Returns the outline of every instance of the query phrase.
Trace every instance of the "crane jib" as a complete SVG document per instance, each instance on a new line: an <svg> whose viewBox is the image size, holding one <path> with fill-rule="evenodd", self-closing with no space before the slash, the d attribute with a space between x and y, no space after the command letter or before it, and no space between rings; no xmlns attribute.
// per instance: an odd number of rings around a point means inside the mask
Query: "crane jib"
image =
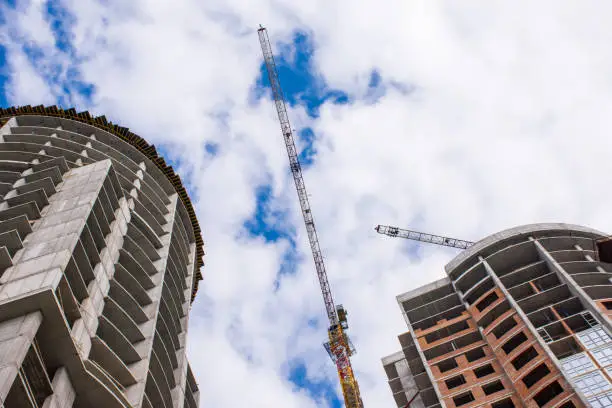
<svg viewBox="0 0 612 408"><path fill-rule="evenodd" d="M349 356L355 351L350 346L350 342L342 329L348 327L346 321L346 311L339 305L343 318L339 320L337 308L334 303L322 255L319 244L313 216L311 210L294 139L280 82L266 28L260 27L258 33L274 101L278 116L288 156L291 171L294 181L312 253L316 271L329 321L328 333L329 337L329 352L336 365L342 388L346 408L363 408L358 385L354 375Z"/></svg>
<svg viewBox="0 0 612 408"><path fill-rule="evenodd" d="M319 281L322 291L328 317L331 325L338 323L336 312L324 265L322 261L322 257L318 242L318 239L307 195L292 131L287 112L286 105L282 92L270 43L267 34L267 30L260 28L258 32L270 83L282 131L287 149L291 170L294 180L307 231L308 236L316 267Z"/></svg>

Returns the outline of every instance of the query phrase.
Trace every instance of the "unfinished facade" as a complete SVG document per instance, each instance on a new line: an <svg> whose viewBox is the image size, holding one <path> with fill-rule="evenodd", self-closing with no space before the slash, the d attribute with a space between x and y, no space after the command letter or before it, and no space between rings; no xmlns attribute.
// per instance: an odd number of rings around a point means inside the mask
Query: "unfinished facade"
<svg viewBox="0 0 612 408"><path fill-rule="evenodd" d="M508 230L481 240L460 254L445 267L447 277L401 295L397 299L409 330L398 338L403 350L382 359L397 406L463 408L483 407L500 408L524 407L537 408L612 407L612 262L612 257L603 254L610 249L602 245L603 233L583 227L563 224L535 224Z"/></svg>
<svg viewBox="0 0 612 408"><path fill-rule="evenodd" d="M104 118L68 109L29 107L0 109L0 399L6 408L37 407L52 408L83 407L194 408L198 406L198 388L187 360L185 346L190 306L199 281L203 252L200 230L188 197L178 177L149 144L126 129L107 122Z"/></svg>

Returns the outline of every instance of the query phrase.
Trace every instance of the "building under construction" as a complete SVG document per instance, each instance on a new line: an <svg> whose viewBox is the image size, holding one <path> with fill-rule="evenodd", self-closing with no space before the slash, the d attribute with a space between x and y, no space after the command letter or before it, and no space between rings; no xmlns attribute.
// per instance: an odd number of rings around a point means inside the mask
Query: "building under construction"
<svg viewBox="0 0 612 408"><path fill-rule="evenodd" d="M192 205L179 177L146 141L125 128L107 122L105 118L54 107L25 107L0 109L0 306L0 406L8 408L62 407L149 408L198 407L199 390L187 359L186 340L191 302L196 293L203 259L203 242Z"/></svg>
<svg viewBox="0 0 612 408"><path fill-rule="evenodd" d="M463 408L483 407L500 408L525 407L555 408L590 407L597 408L612 407L612 280L612 251L603 233L585 227L563 224L536 224L511 229L493 235L471 245L445 266L447 277L398 296L397 300L409 330L398 337L402 350L382 359L392 392L397 406Z"/></svg>

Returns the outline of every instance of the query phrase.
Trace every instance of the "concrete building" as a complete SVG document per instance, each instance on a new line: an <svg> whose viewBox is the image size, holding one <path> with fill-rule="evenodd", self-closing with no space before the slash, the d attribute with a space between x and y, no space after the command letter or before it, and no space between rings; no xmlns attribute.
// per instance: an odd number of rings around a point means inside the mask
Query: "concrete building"
<svg viewBox="0 0 612 408"><path fill-rule="evenodd" d="M186 357L185 346L190 305L197 290L203 256L203 243L194 211L180 179L149 144L126 129L107 122L105 118L69 110L28 106L0 110L0 400L6 408L35 407L51 408L84 407L193 408L198 406L198 388Z"/></svg>
<svg viewBox="0 0 612 408"><path fill-rule="evenodd" d="M398 337L402 350L382 360L397 406L463 408L483 407L500 408L524 407L555 408L591 407L596 408L612 407L612 280L611 241L602 240L606 234L580 226L561 224L537 224L510 229L483 239L461 253L445 267L447 277L398 296L397 300L409 330Z"/></svg>

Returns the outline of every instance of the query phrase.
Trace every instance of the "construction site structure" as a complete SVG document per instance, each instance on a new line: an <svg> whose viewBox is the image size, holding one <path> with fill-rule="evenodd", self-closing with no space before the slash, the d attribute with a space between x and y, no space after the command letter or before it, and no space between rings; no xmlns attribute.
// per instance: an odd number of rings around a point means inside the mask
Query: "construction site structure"
<svg viewBox="0 0 612 408"><path fill-rule="evenodd" d="M319 282L324 301L329 323L328 333L329 341L324 344L325 348L336 365L344 398L345 406L349 408L362 408L363 404L358 386L351 363L350 356L356 353L346 332L348 327L346 310L340 305L336 306L334 303L322 255L303 177L292 130L287 111L286 102L282 90L269 38L266 29L260 26L258 30L258 35L279 120L284 141L288 155L291 172L294 180Z"/></svg>
<svg viewBox="0 0 612 408"><path fill-rule="evenodd" d="M612 408L612 241L604 233L585 227L566 224L533 224L505 230L476 242L460 253L444 267L448 276L397 296L397 301L409 330L398 337L402 350L382 360L397 407L428 408L512 408L516 407L535 408Z"/></svg>
<svg viewBox="0 0 612 408"><path fill-rule="evenodd" d="M191 304L198 289L204 252L200 228L191 201L179 176L147 141L124 127L113 124L104 117L53 106L23 106L0 109L0 359L0 406L8 408L94 407L117 408L199 407L200 391L187 358L187 344Z"/></svg>

